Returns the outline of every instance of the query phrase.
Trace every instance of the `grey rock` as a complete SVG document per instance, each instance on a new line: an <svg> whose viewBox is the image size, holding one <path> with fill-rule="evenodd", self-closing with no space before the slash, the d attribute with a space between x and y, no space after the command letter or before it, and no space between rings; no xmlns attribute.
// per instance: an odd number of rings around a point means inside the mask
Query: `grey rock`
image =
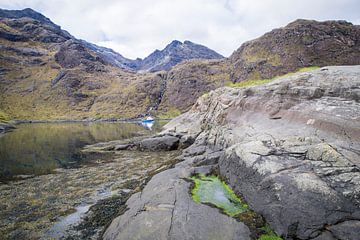
<svg viewBox="0 0 360 240"><path fill-rule="evenodd" d="M189 193L190 183L183 179L190 176L192 172L197 172L196 168L192 167L192 163L189 160L177 165L174 169L170 169L154 176L145 187L142 192L132 196L127 202L129 210L114 220L104 234L103 239L107 240L122 239L171 239L176 240L205 239L238 239L245 240L250 239L250 231L244 224L226 215L222 214L219 210L203 204L198 204L193 201ZM200 172L207 173L210 169L200 168Z"/></svg>
<svg viewBox="0 0 360 240"><path fill-rule="evenodd" d="M166 135L168 136L163 136L150 138L144 139L139 142L139 149L143 151L155 151L159 150L168 151L175 150L178 148L179 144L179 138L172 136Z"/></svg>
<svg viewBox="0 0 360 240"><path fill-rule="evenodd" d="M237 193L241 194L253 210L261 214L277 233L287 239L354 239L354 233L360 233L360 155L360 105L359 101L360 75L360 66L326 67L326 68L282 78L265 85L246 88L221 88L211 92L205 97L200 98L191 110L168 123L164 132L184 132L197 135L195 143L182 154L196 162L207 161L208 148L225 150L218 161L220 172Z"/></svg>
<svg viewBox="0 0 360 240"><path fill-rule="evenodd" d="M118 144L120 145L116 145L114 148L115 151L126 150L130 148L132 146L129 144Z"/></svg>

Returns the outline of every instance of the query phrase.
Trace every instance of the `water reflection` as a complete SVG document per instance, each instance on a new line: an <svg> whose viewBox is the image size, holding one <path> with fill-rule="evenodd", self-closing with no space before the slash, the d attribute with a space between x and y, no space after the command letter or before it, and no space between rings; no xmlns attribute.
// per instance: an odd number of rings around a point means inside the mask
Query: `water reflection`
<svg viewBox="0 0 360 240"><path fill-rule="evenodd" d="M165 123L163 122L158 122L150 127L143 127L135 123L49 123L27 124L19 125L17 129L12 132L6 134L0 138L0 179L8 179L16 175L37 175L50 173L54 168L67 168L76 167L80 164L92 160L80 151L84 145L105 141L129 138L143 134L150 134L160 130Z"/></svg>

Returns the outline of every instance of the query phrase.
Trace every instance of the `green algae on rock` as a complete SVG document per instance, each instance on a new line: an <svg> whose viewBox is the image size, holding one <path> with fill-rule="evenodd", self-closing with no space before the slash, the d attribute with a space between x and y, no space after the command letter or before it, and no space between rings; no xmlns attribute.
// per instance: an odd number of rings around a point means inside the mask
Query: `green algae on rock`
<svg viewBox="0 0 360 240"><path fill-rule="evenodd" d="M260 240L281 240L282 238L276 235L272 229L266 224L261 216L249 208L249 206L240 199L226 183L216 176L207 176L200 174L201 175L196 175L190 178L194 183L191 193L193 200L197 203L202 203L212 205L222 210L226 214L239 220L247 225L252 233L252 238Z"/></svg>
<svg viewBox="0 0 360 240"><path fill-rule="evenodd" d="M282 240L282 238L278 236L274 232L270 227L269 225L265 225L265 226L261 228L265 233L261 235L258 239L259 240Z"/></svg>
<svg viewBox="0 0 360 240"><path fill-rule="evenodd" d="M228 215L232 217L236 215L244 212L249 209L248 205L243 203L235 194L228 185L215 176L208 176L200 175L191 177L195 185L191 192L193 200L198 203L204 203L213 205L221 209Z"/></svg>

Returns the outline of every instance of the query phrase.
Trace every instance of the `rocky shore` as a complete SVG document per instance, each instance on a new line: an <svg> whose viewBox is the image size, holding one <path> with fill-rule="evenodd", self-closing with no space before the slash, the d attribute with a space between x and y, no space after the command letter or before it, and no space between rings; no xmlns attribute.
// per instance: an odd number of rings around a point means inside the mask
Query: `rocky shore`
<svg viewBox="0 0 360 240"><path fill-rule="evenodd" d="M254 232L251 221L228 216L218 209L208 205L195 203L191 196L192 183L188 178L197 173L206 174L217 172L249 206L258 216L262 216L275 233L285 239L357 239L360 231L360 93L360 66L325 67L311 72L302 73L278 79L266 85L246 88L220 88L201 97L190 111L173 120L165 126L166 130L158 137L171 136L181 139L193 139L194 143L188 148L184 150L179 162L175 167L154 176L142 191L131 196L126 204L129 210L114 220L104 234L103 239L253 239L258 237Z"/></svg>

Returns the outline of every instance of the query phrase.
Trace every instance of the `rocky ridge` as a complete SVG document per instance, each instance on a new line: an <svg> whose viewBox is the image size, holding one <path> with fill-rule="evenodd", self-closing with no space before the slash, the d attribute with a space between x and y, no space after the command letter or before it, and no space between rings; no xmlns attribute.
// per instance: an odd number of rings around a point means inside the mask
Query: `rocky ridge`
<svg viewBox="0 0 360 240"><path fill-rule="evenodd" d="M187 40L182 43L176 39L169 44L162 50L156 50L147 57L140 61L137 70L147 71L156 72L154 71L170 70L174 66L179 63L185 60L196 59L221 59L225 57L206 47L192 42Z"/></svg>
<svg viewBox="0 0 360 240"><path fill-rule="evenodd" d="M181 139L195 139L194 143L180 156L183 161L171 169L154 176L142 192L131 197L127 202L129 210L113 221L104 235L104 239L123 239L136 233L137 239L149 239L156 231L158 239L191 239L209 234L221 234L221 239L247 239L251 237L248 227L239 222L235 224L226 216L208 206L194 204L188 193L190 185L184 179L195 172L208 173L215 168L234 190L244 198L252 209L263 216L276 233L286 239L357 239L360 228L360 164L359 159L360 151L360 107L359 100L360 78L360 66L326 67L313 71L282 78L265 85L246 88L220 88L200 98L191 110L168 123L163 134L177 136ZM143 230L138 232L138 225L144 226ZM222 217L221 223L216 221Z"/></svg>

